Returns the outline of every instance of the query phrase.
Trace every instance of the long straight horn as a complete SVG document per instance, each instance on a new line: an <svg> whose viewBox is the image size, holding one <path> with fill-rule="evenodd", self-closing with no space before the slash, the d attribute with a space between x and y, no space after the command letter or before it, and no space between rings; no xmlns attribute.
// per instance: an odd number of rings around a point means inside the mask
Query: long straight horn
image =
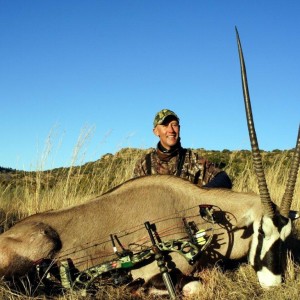
<svg viewBox="0 0 300 300"><path fill-rule="evenodd" d="M250 140L252 151L254 169L258 180L258 185L260 196L264 211L266 215L272 218L275 214L270 196L267 185L263 168L262 161L259 148L256 134L253 119L250 98L248 88L246 69L242 49L241 44L238 32L235 27L237 40L241 71L242 84L244 99L247 121Z"/></svg>
<svg viewBox="0 0 300 300"><path fill-rule="evenodd" d="M297 179L300 162L300 125L299 125L297 141L290 170L286 188L285 192L282 199L280 210L280 212L283 216L288 217L293 197L294 193L295 186Z"/></svg>

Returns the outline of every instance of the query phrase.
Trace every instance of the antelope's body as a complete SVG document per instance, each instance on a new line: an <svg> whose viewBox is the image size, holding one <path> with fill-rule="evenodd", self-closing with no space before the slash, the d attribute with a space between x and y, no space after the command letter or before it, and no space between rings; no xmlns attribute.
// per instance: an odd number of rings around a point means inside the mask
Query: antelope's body
<svg viewBox="0 0 300 300"><path fill-rule="evenodd" d="M185 217L196 222L199 228L208 225L199 215L199 205L206 204L215 206L216 221L213 241L198 263L213 263L224 258L236 260L243 258L248 254L252 239L253 224L259 224L262 216L263 209L258 195L245 193L239 193L224 189L208 189L200 188L189 182L173 176L165 176L157 175L143 177L131 180L103 195L84 204L65 209L33 215L21 221L0 236L0 275L11 276L17 274L23 274L31 268L34 262L47 257L62 259L71 258L77 268L83 270L109 259L113 253L113 248L109 238L111 234L116 234L126 249L133 243L150 244L144 224L146 220L156 224L158 234L165 240L187 236L181 219ZM160 273L155 262L132 271L133 278L143 277L146 281ZM172 255L172 260L180 271L184 274L191 274L198 265L191 266L182 256L176 253ZM169 228L173 229L169 234L164 232ZM28 233L30 233L32 241L29 241Z"/></svg>
<svg viewBox="0 0 300 300"><path fill-rule="evenodd" d="M262 212L259 196L254 194L238 193L224 189L208 189L200 188L189 182L173 176L164 176L158 175L143 177L131 180L103 195L84 204L65 209L33 215L21 221L0 236L0 274L7 276L27 273L35 262L47 257L62 259L71 258L77 268L83 270L109 259L113 256L113 248L109 238L111 234L116 234L125 248L131 248L130 244L138 244L142 246L149 246L150 241L143 223L149 221L156 225L158 233L163 240L181 238L187 234L182 221L184 217L188 220L194 220L199 228L206 228L210 225L199 216L199 205L204 204L213 205L215 209L216 223L214 227L214 237L209 247L201 257L199 263L213 263L224 258L229 259L241 259L248 254L252 236L252 225L260 220ZM155 261L140 268L132 271L133 279L143 278L146 282L160 272ZM172 260L176 267L184 274L191 274L199 264L191 265L179 253L172 253Z"/></svg>
<svg viewBox="0 0 300 300"><path fill-rule="evenodd" d="M237 222L247 220L249 225L260 218L262 213L259 197L256 195L236 193L226 189L202 189L184 180L171 176L161 176L149 176L135 179L123 184L112 191L100 197L85 204L61 211L33 216L23 221L31 223L31 219L44 222L52 227L59 235L63 243L62 253L72 247L79 247L85 242L90 242L109 238L109 234L116 234L126 232L128 236L120 237L120 241L126 246L130 243L136 242L142 237L148 236L143 223L149 221L156 224L158 233L167 228L177 226L179 231L185 233L182 221L183 217L195 219L198 224L204 223L199 214L199 204L211 204L220 210L216 211L227 216L219 225L223 227L214 232L219 235L218 240L220 244L219 254L235 259L240 258L247 253L250 239L240 240L242 247L234 247L228 244L228 238ZM243 230L234 232L236 239L243 234ZM110 242L107 249L110 253L112 249ZM140 230L131 233L138 228Z"/></svg>

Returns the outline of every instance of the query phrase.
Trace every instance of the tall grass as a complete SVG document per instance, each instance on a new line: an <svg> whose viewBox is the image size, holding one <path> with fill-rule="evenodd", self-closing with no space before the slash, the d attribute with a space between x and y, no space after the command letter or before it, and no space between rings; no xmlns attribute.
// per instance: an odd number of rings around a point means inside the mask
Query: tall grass
<svg viewBox="0 0 300 300"><path fill-rule="evenodd" d="M124 148L114 155L108 154L104 156L96 162L76 166L75 162L68 168L53 169L45 171L39 170L35 172L23 172L16 174L11 182L6 185L0 185L0 209L6 212L13 211L17 213L20 217L47 210L61 208L82 203L92 198L105 192L132 177L133 169L136 162L148 150L142 150L131 148ZM290 158L290 154L283 152L282 155L275 157L273 162L265 167L265 174L271 197L275 203L279 203L284 193L289 174ZM246 157L237 172L234 162L239 159L239 152L232 152L229 157L229 161L226 166L225 170L233 180L233 190L240 192L249 192L258 193L257 179L253 169L251 157ZM293 204L293 209L299 209L300 205L300 182L298 177Z"/></svg>
<svg viewBox="0 0 300 300"><path fill-rule="evenodd" d="M280 204L281 199L282 199L289 176L290 162L291 158L289 153L285 152L282 152L282 155L275 157L271 164L265 166L264 171L267 183L271 198L276 204ZM232 168L232 163L235 159L238 154L237 152L233 152L230 158L230 162L226 170L230 177L233 178L234 183L233 190L240 192L251 192L259 194L257 179L255 174L251 157L247 157L244 163L244 167L240 173L234 173L234 170ZM294 200L292 205L292 209L299 210L300 208L300 177L299 175L295 187Z"/></svg>

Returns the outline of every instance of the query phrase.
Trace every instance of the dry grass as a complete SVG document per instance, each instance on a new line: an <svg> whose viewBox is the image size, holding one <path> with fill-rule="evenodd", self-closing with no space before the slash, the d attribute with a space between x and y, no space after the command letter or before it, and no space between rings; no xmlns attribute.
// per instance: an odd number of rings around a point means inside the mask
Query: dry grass
<svg viewBox="0 0 300 300"><path fill-rule="evenodd" d="M144 152L136 149L123 149L114 156L107 155L97 162L76 167L76 157L78 153L74 153L73 165L68 169L44 171L40 170L32 173L24 172L22 179L14 181L14 186L1 186L0 193L1 225L5 229L18 219L37 212L60 208L84 202L96 195L100 194L130 178L135 162ZM202 271L199 275L203 283L203 288L198 296L192 299L212 300L227 299L297 299L300 286L299 267L293 264L293 260L289 258L286 274L286 282L280 287L269 290L262 290L259 285L254 270L248 265L241 265L237 270L224 272L216 267ZM282 197L288 176L288 166L287 162L289 158L287 154L283 154L267 167L265 172L271 195L273 200L278 204ZM237 174L231 163L236 159L238 154L233 152L226 167L226 171L234 180L234 190L258 193L256 179L253 173L251 158L245 161L243 169ZM122 288L114 289L110 287L98 290L94 296L84 296L77 292L71 292L55 297L55 299L136 299ZM8 288L4 281L0 281L0 299L32 299L34 297L16 294L12 289ZM298 178L293 205L293 209L300 209L300 178ZM34 299L50 299L42 294L39 296L35 296ZM25 294L29 295L33 293L27 285ZM298 230L298 221L296 225Z"/></svg>

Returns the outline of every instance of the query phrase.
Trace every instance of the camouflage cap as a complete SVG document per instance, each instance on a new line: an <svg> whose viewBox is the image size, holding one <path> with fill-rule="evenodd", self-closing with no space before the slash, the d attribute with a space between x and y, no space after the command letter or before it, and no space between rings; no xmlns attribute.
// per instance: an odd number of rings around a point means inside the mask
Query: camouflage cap
<svg viewBox="0 0 300 300"><path fill-rule="evenodd" d="M154 119L154 120L153 124L155 128L157 125L161 125L164 121L166 117L170 116L174 116L178 121L179 123L179 117L172 111L168 109L163 109L157 113Z"/></svg>

